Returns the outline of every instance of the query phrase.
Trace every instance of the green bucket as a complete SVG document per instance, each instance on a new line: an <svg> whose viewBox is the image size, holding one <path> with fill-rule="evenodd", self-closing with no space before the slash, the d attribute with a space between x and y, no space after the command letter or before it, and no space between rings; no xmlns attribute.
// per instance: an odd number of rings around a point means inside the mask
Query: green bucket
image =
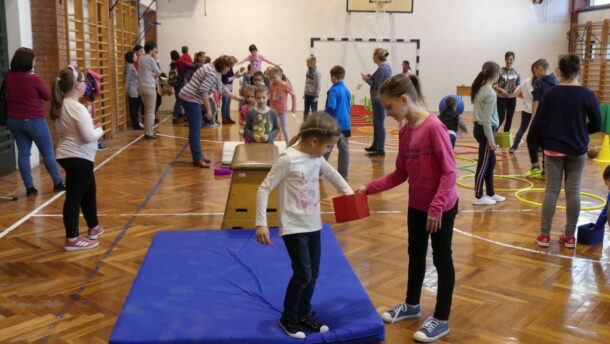
<svg viewBox="0 0 610 344"><path fill-rule="evenodd" d="M499 147L507 149L512 147L513 143L513 137L512 132L497 132L495 137L496 143Z"/></svg>

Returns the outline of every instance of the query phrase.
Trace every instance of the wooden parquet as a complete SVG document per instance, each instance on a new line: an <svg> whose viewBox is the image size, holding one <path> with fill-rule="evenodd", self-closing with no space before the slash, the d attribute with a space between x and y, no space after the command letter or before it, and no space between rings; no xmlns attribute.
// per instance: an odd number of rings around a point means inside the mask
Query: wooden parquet
<svg viewBox="0 0 610 344"><path fill-rule="evenodd" d="M141 132L127 131L107 143L110 149L97 155L98 206L101 224L106 228L100 248L86 252L63 252L64 231L61 216L63 196L53 199L52 184L47 172L37 166L32 173L40 193L37 197L22 197L16 202L0 201L0 231L14 228L0 240L0 343L106 343L132 282L155 233L165 230L215 229L220 227L230 180L229 176L213 176L213 170L192 168L189 148L180 153L186 142L188 128L182 123L174 125L167 119L157 128L162 137L153 141L138 139ZM533 242L539 226L540 210L517 201L511 193L500 193L508 198L503 204L482 208L472 206L473 191L458 186L461 211L456 220L453 245L456 279L451 321L452 332L440 343L610 343L610 235L606 235L605 245L588 246L580 245L574 250L562 249L555 240L564 222L565 211L557 211L550 249L542 250ZM347 256L378 310L383 311L404 299L406 280L406 217L407 185L370 198L370 209L377 212L366 220L332 226ZM383 159L368 159L362 149L370 143L371 135L354 129L349 183L354 187L393 171L397 140L388 134L388 155ZM430 255L422 299L422 319L386 325L386 343L412 343L411 335L434 309L436 275ZM201 130L205 155L217 163L221 156L221 140L238 140L237 125ZM605 197L607 191L600 176L604 166L588 160L582 190ZM529 168L527 153L522 150L508 161L498 163L497 174L523 175ZM23 195L24 191L19 173L0 178L0 194ZM321 187L324 211L332 212L331 199L336 193L331 185L324 181ZM600 211L587 211L581 213L581 222L590 222ZM520 187L519 181L497 181L497 187ZM457 143L473 144L473 137L469 135ZM602 137L596 134L591 142L599 146ZM298 121L291 117L292 132L296 132ZM333 214L324 214L324 221L333 222ZM528 194L531 199L541 200L541 194ZM332 152L331 163L336 164L336 152ZM33 216L27 215L39 208Z"/></svg>

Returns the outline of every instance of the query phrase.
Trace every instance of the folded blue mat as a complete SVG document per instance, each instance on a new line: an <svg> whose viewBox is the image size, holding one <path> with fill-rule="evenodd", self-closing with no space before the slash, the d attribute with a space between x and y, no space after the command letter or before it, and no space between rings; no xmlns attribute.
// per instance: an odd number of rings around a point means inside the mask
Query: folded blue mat
<svg viewBox="0 0 610 344"><path fill-rule="evenodd" d="M290 260L277 230L271 229L272 246L263 246L256 242L254 230L213 230L160 232L156 236L147 254L116 323L109 343L237 343L241 344L308 343L373 343L384 340L384 325L346 258L329 225L324 225L322 232L322 252L320 274L312 301L313 308L322 322L330 327L330 332L310 334L303 341L289 337L278 326L286 287L291 275Z"/></svg>

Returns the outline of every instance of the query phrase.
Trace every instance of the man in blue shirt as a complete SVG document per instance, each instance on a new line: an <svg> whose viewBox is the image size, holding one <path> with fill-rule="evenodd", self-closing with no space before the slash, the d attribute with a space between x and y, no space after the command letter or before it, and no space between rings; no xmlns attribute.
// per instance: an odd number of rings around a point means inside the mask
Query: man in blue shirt
<svg viewBox="0 0 610 344"><path fill-rule="evenodd" d="M337 144L339 150L338 163L338 171L344 179L348 179L349 154L348 139L351 135L350 111L351 105L351 94L343 82L345 75L345 71L343 67L339 66L335 66L330 70L331 80L333 85L327 93L327 98L325 112L329 114L336 119L342 132L341 136ZM323 155L327 161L331 151Z"/></svg>

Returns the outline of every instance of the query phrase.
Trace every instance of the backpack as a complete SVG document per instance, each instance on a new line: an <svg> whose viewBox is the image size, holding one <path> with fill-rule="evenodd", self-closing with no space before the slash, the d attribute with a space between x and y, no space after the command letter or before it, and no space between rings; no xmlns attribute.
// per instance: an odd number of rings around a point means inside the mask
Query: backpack
<svg viewBox="0 0 610 344"><path fill-rule="evenodd" d="M88 69L85 74L85 78L86 90L84 96L88 98L90 101L94 101L96 96L97 97L101 96L101 87L100 82L103 78L102 76L96 73L90 69Z"/></svg>
<svg viewBox="0 0 610 344"><path fill-rule="evenodd" d="M182 81L177 68L177 65L172 65L170 70L168 74L168 81L169 85L175 88L180 87L182 83Z"/></svg>

